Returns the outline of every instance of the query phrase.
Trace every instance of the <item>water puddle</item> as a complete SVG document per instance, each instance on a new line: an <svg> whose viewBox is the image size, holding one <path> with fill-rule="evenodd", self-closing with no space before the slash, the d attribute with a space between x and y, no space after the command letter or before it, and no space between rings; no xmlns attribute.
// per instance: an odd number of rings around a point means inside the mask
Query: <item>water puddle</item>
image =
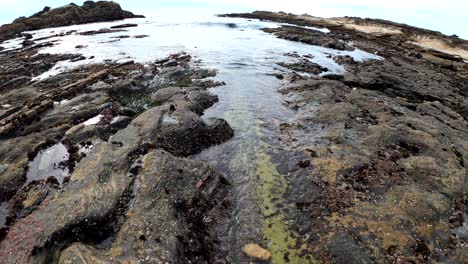
<svg viewBox="0 0 468 264"><path fill-rule="evenodd" d="M27 184L35 180L47 179L50 177L55 177L61 185L63 182L65 177L69 176L69 169L67 163L69 158L69 154L67 148L61 143L59 143L39 152L33 160L29 162L27 174Z"/></svg>
<svg viewBox="0 0 468 264"><path fill-rule="evenodd" d="M96 116L92 118L91 118L83 123L86 126L95 125L99 123L104 116L100 114Z"/></svg>

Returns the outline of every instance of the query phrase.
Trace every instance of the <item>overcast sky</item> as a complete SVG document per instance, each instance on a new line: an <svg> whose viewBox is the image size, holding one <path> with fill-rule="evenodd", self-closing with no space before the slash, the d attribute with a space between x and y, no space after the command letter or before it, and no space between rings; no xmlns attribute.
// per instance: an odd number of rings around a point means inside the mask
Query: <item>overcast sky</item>
<svg viewBox="0 0 468 264"><path fill-rule="evenodd" d="M154 0L116 0L123 8L136 13L149 13L153 9L173 7L209 8L216 12L235 12L261 10L282 11L302 14L307 13L312 15L325 17L336 16L355 16L386 19L439 31L449 35L456 34L468 40L468 0L388 0L384 1L372 0L283 0L279 1L271 0L171 0L166 1ZM40 10L46 5L56 7L70 3L73 0L0 0L0 23L7 23L19 16L28 16ZM74 2L81 5L83 0L79 0Z"/></svg>

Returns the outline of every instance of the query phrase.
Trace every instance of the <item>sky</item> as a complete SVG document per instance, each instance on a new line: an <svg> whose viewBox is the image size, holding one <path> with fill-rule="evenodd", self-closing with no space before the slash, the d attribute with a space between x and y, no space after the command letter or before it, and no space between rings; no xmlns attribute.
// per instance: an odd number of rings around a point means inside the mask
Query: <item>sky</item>
<svg viewBox="0 0 468 264"><path fill-rule="evenodd" d="M125 9L139 14L148 15L154 10L165 8L180 8L211 9L215 12L248 12L256 10L282 11L300 14L306 13L311 15L323 17L344 16L354 16L385 19L434 30L450 35L455 34L468 40L468 0L388 0L384 1L374 0L285 0L281 1L269 0L170 0L163 1L159 0L115 0ZM73 0L45 0L41 1L35 0L0 0L0 24L8 23L20 16L28 16L40 10L45 6L56 7L70 3ZM74 2L82 5L83 0L78 0Z"/></svg>

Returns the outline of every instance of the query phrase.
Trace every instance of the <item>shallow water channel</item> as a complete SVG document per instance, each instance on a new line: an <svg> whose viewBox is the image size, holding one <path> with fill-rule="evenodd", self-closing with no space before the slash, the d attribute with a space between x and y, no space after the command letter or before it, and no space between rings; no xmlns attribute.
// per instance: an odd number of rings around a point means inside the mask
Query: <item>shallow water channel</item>
<svg viewBox="0 0 468 264"><path fill-rule="evenodd" d="M286 53L296 52L300 55L312 55L312 61L328 68L331 73L341 73L345 70L333 61L332 57L338 55L351 55L357 60L374 59L378 57L358 50L352 52L333 50L279 39L258 29L266 27L278 27L280 24L233 18L221 18L213 16L179 14L179 16L161 14L153 18L127 20L123 23L138 23L139 27L129 28L124 32L89 36L73 35L57 38L58 45L41 51L47 53L74 53L79 52L92 59L76 62L62 62L38 79L87 63L98 62L109 59L121 61L130 60L141 62L149 62L177 52L184 51L195 57L196 65L218 70L216 80L224 81L227 85L211 89L221 100L205 112L204 118L217 117L226 119L235 131L235 137L229 141L204 151L194 158L207 161L215 169L225 174L232 184L234 201L232 214L225 228L227 236L224 242L229 252L230 261L237 263L247 260L240 250L244 244L254 242L268 248L272 253L272 263L281 263L288 259L290 263L307 263L313 260L306 254L301 254L301 248L295 239L295 234L290 225L296 217L295 207L287 203L285 196L289 186L288 177L279 165L281 157L291 152L292 148L278 142L277 134L280 124L289 122L293 116L293 111L284 106L284 99L278 90L284 83L270 74L287 70L277 65L277 62L293 60ZM93 24L43 30L36 32L35 38L67 31L74 29L81 31L94 30L122 23L118 22ZM110 42L114 36L125 35L135 36L144 34L150 36L145 38L127 38L114 42ZM86 46L80 50L74 48L78 45ZM11 41L9 48L14 48L14 41Z"/></svg>

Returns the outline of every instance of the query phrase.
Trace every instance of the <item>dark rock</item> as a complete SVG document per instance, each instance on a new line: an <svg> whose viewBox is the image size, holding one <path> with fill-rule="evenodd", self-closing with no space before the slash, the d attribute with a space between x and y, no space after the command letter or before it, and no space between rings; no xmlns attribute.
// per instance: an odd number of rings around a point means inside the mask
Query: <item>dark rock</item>
<svg viewBox="0 0 468 264"><path fill-rule="evenodd" d="M19 36L21 36L28 40L28 39L32 39L33 37L33 35L29 33L23 33Z"/></svg>
<svg viewBox="0 0 468 264"><path fill-rule="evenodd" d="M115 30L105 28L103 29L96 30L81 32L78 34L87 36L91 35L104 34L111 33L120 32L123 30L113 29Z"/></svg>
<svg viewBox="0 0 468 264"><path fill-rule="evenodd" d="M276 73L274 74L273 74L276 78L280 80L284 79L284 76L282 74Z"/></svg>
<svg viewBox="0 0 468 264"><path fill-rule="evenodd" d="M468 83L466 64L461 64L460 57L408 44L415 39L425 38L445 43L453 49L466 50L467 42L429 31L387 21L365 20L357 18L341 18L339 24L334 20L267 12L256 12L246 16L303 26L327 26L332 31L325 36L299 28L265 29L281 38L317 45L341 49L340 39L360 49L381 56L383 60L356 61L348 56L337 56L332 59L346 67L344 75L325 74L322 78L296 79L294 83L286 85L281 91L286 95L288 107L296 110L293 124L281 127L281 142L302 149L310 156L290 155L288 197L304 215L298 215L296 224L299 230L304 226L311 226L310 230L304 230L305 247L311 250L317 261L327 263L425 263L431 261L453 263L462 262L461 220L459 211L466 212L466 201L467 186L459 183L466 182L466 142L468 114L466 88ZM361 32L355 25L364 27L369 26L402 31L395 35ZM297 170L296 163L306 159L311 161L306 170ZM295 55L288 64L295 63L300 56ZM313 180L305 175L314 175Z"/></svg>
<svg viewBox="0 0 468 264"><path fill-rule="evenodd" d="M318 31L304 28L300 27L290 26L282 26L278 28L266 28L262 30L268 33L271 33L280 38L289 40L302 42L308 44L320 46L340 50L346 50L353 51L355 48L348 44L325 33Z"/></svg>
<svg viewBox="0 0 468 264"><path fill-rule="evenodd" d="M23 47L25 47L30 46L35 44L36 43L30 40L24 40L22 43Z"/></svg>
<svg viewBox="0 0 468 264"><path fill-rule="evenodd" d="M335 62L336 62L341 65L347 65L356 64L356 61L351 56L347 55L340 55L333 58Z"/></svg>
<svg viewBox="0 0 468 264"><path fill-rule="evenodd" d="M177 60L171 60L162 64L163 67L168 67L177 66L179 64Z"/></svg>
<svg viewBox="0 0 468 264"><path fill-rule="evenodd" d="M0 39L10 38L21 32L28 30L34 30L52 27L56 27L88 23L119 20L129 18L143 17L135 15L130 12L122 10L119 4L112 2L101 1L97 2L87 1L81 7L74 4L70 4L65 6L53 9L46 8L42 11L28 18L22 17L17 19L11 24L2 25L0 28Z"/></svg>
<svg viewBox="0 0 468 264"><path fill-rule="evenodd" d="M136 111L130 108L126 107L123 107L121 108L119 113L122 115L126 116L130 116L132 117L136 115L137 113Z"/></svg>
<svg viewBox="0 0 468 264"><path fill-rule="evenodd" d="M44 257L50 257L54 254L48 250L54 247L48 241L68 247L59 257L65 261L82 249L87 258L98 259L107 258L86 245L71 245L67 242L70 237L76 241L83 241L77 238L91 234L75 232L77 227L87 230L94 227L108 226L123 231L113 243L133 243L130 233L135 224L139 227L137 238L139 245L146 248L150 247L172 254L169 258L174 259L175 254L184 260L202 258L207 262L211 260L197 255L200 249L197 245L212 246L213 238L206 236L206 230L210 228L208 222L203 221L208 214L212 220L218 218L219 206L226 193L226 181L201 162L178 158L157 148L164 149L176 155L185 156L192 155L211 145L220 143L233 135L232 130L225 121L217 119L205 121L190 109L206 107L205 101L190 93L201 93L196 89L190 89L187 95L193 100L187 100L184 95L175 95L167 102L143 112L124 128L116 132L109 141L97 142L86 156L75 168L66 189L56 195L47 196L42 203L48 205L39 207L23 218L17 219L15 223L9 227L9 232L0 244L0 257L14 249L22 248L14 256L15 260L23 260L27 262ZM105 104L106 95L99 93L89 95L83 94L69 102L48 112L41 121L47 127L67 123L74 118L57 116L64 113L75 114L71 110L84 103L88 106L81 111L95 111ZM24 167L12 157L21 160L34 145L26 139L39 140L37 133L0 145L0 157L7 152L11 166L6 170L7 174L1 175L0 180L5 179L11 186L15 170ZM118 219L125 214L129 203L141 214L128 213L135 216L122 222ZM67 135L66 140L70 140L75 135L82 133L78 127ZM72 208L63 205L80 203L85 202L87 207L76 206ZM88 78L86 82L80 81L81 86L87 87L91 79L96 82L96 77ZM26 226L33 232L21 232L20 239L15 235ZM122 118L122 123L114 129L123 128L130 118ZM150 257L168 260L165 254L150 255ZM140 259L141 250L135 249L134 257ZM141 244L141 235L146 236L145 244ZM162 231L147 233L148 228ZM177 105L176 110L170 111L170 105ZM130 64L122 67L141 67L138 65ZM42 133L50 134L51 130L46 130ZM152 235L165 238L158 240ZM95 134L100 134L95 130L89 130ZM104 108L102 113L112 108ZM195 245L188 241L198 241ZM90 104L90 98L96 102ZM15 142L21 139L21 145ZM128 259L128 250L124 257ZM176 252L185 252L183 256ZM155 174L162 178L155 179ZM186 242L180 244L181 238ZM38 252L35 248L41 248ZM89 107L94 106L96 110Z"/></svg>
<svg viewBox="0 0 468 264"><path fill-rule="evenodd" d="M212 251L216 241L206 235L215 223L205 221L207 217L216 221L219 217L220 210L218 209L227 193L227 184L223 176L213 171L205 163L175 157L166 152L159 150L154 150L143 156L140 172L138 174L138 185L132 199L132 207L129 212L110 248L106 251L98 250L93 246L82 243L75 243L66 247L60 255L59 263L67 263L79 256L83 259L108 262L138 260L144 259L150 262L159 263L174 262L181 263L191 262L202 263L212 263L211 259L197 252L207 250ZM123 247L128 250L123 251L114 249ZM110 257L108 252L118 252Z"/></svg>
<svg viewBox="0 0 468 264"><path fill-rule="evenodd" d="M112 26L109 28L114 29L126 28L131 27L136 27L139 25L137 24L122 24L120 25Z"/></svg>
<svg viewBox="0 0 468 264"><path fill-rule="evenodd" d="M310 166L311 165L311 161L309 160L301 160L303 161L299 161L297 165L302 168L306 168Z"/></svg>
<svg viewBox="0 0 468 264"><path fill-rule="evenodd" d="M96 3L93 1L86 1L83 3L83 7L89 9L95 8L96 7Z"/></svg>
<svg viewBox="0 0 468 264"><path fill-rule="evenodd" d="M32 78L28 76L20 76L13 79L12 79L5 83L1 85L0 86L0 91L4 89L8 89L23 85L31 81Z"/></svg>
<svg viewBox="0 0 468 264"><path fill-rule="evenodd" d="M59 186L60 184L58 180L55 176L51 176L46 179L46 183L52 186Z"/></svg>
<svg viewBox="0 0 468 264"><path fill-rule="evenodd" d="M80 60L84 60L87 58L83 55L79 56L71 59L70 61L73 62L82 61Z"/></svg>
<svg viewBox="0 0 468 264"><path fill-rule="evenodd" d="M117 116L109 124L111 128L118 129L122 129L124 128L131 122L132 118L125 116Z"/></svg>
<svg viewBox="0 0 468 264"><path fill-rule="evenodd" d="M177 86L173 86L169 87L161 88L151 95L151 99L155 101L154 102L159 104L163 102L167 101L173 96L177 94L185 94L187 90L186 88L176 87Z"/></svg>
<svg viewBox="0 0 468 264"><path fill-rule="evenodd" d="M130 36L128 35L122 35L113 37L111 38L119 39L130 38Z"/></svg>
<svg viewBox="0 0 468 264"><path fill-rule="evenodd" d="M322 76L322 78L330 80L344 80L345 77L343 75L333 74L326 74Z"/></svg>
<svg viewBox="0 0 468 264"><path fill-rule="evenodd" d="M300 62L292 63L285 63L281 62L277 64L281 66L292 70L294 71L303 72L304 72L316 75L320 74L320 73L328 71L328 68L322 66L316 63L311 62L307 59L302 59L298 61Z"/></svg>
<svg viewBox="0 0 468 264"><path fill-rule="evenodd" d="M146 38L150 36L148 35L136 35L133 37L139 39L142 38Z"/></svg>
<svg viewBox="0 0 468 264"><path fill-rule="evenodd" d="M343 233L338 233L333 239L328 246L330 252L332 256L333 263L340 264L369 264L374 262L357 246L350 235Z"/></svg>

